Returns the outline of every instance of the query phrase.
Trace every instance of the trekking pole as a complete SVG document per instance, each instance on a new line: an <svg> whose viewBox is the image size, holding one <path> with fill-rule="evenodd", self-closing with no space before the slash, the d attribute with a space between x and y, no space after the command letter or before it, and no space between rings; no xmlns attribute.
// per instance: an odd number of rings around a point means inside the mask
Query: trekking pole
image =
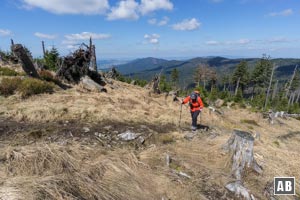
<svg viewBox="0 0 300 200"><path fill-rule="evenodd" d="M182 109L182 105L183 105L182 103L180 107L180 111L179 124L180 129L181 127L180 125L181 121Z"/></svg>

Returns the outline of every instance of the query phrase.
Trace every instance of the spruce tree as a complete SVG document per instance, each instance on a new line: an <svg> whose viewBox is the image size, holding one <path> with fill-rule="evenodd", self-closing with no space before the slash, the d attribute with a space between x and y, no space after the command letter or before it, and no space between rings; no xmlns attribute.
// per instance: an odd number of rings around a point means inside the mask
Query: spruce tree
<svg viewBox="0 0 300 200"><path fill-rule="evenodd" d="M45 68L51 70L56 71L58 68L57 63L59 60L59 54L58 50L54 47L53 46L49 52L48 49L45 53L45 59L44 57L45 64Z"/></svg>
<svg viewBox="0 0 300 200"><path fill-rule="evenodd" d="M244 90L247 85L249 80L248 63L245 61L241 61L236 67L233 75L232 78L233 83L237 84L237 83L239 79L239 85L242 91L244 91Z"/></svg>

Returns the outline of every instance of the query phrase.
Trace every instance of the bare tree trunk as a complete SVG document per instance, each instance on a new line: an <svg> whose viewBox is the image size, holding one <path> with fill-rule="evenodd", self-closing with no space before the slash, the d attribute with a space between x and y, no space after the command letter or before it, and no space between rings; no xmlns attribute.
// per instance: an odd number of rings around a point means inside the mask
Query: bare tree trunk
<svg viewBox="0 0 300 200"><path fill-rule="evenodd" d="M278 80L277 80L274 87L272 96L272 100L274 100L275 96L276 98L278 85Z"/></svg>
<svg viewBox="0 0 300 200"><path fill-rule="evenodd" d="M44 41L42 41L42 47L43 53L43 57L44 59L46 54Z"/></svg>
<svg viewBox="0 0 300 200"><path fill-rule="evenodd" d="M90 40L89 49L91 53L90 68L92 70L97 72L97 68L96 55L95 45L92 44L92 39L90 36Z"/></svg>
<svg viewBox="0 0 300 200"><path fill-rule="evenodd" d="M290 90L291 86L293 82L293 80L295 76L298 65L296 65L292 76L289 83L286 94L286 97L288 97L288 94Z"/></svg>
<svg viewBox="0 0 300 200"><path fill-rule="evenodd" d="M13 56L15 56L13 50L14 42L12 38L11 41L11 52Z"/></svg>
<svg viewBox="0 0 300 200"><path fill-rule="evenodd" d="M252 90L251 101L253 101L255 90L255 85L253 85Z"/></svg>
<svg viewBox="0 0 300 200"><path fill-rule="evenodd" d="M295 92L293 92L292 97L291 104L294 105L295 96Z"/></svg>
<svg viewBox="0 0 300 200"><path fill-rule="evenodd" d="M298 90L298 94L296 99L296 103L299 103L300 94L300 90Z"/></svg>
<svg viewBox="0 0 300 200"><path fill-rule="evenodd" d="M98 71L97 66L96 50L96 49L95 45L93 45L92 48L92 59L91 60L93 64L94 70L95 71L97 72Z"/></svg>
<svg viewBox="0 0 300 200"><path fill-rule="evenodd" d="M27 75L35 78L39 78L39 76L36 70L32 61L26 52L24 48L21 44L16 44L12 46L12 49L14 53L18 58L21 61L23 70L25 71Z"/></svg>
<svg viewBox="0 0 300 200"><path fill-rule="evenodd" d="M240 78L240 76L237 81L236 87L235 90L235 96L236 96L239 88Z"/></svg>
<svg viewBox="0 0 300 200"><path fill-rule="evenodd" d="M274 63L273 67L270 79L269 85L267 91L267 93L265 101L264 110L266 109L268 101L270 89L271 89L272 82L274 73L276 67Z"/></svg>

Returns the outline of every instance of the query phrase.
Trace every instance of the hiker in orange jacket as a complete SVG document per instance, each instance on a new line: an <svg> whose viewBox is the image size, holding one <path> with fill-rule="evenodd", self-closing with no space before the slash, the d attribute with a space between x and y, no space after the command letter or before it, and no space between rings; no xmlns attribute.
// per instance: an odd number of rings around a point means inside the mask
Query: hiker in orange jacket
<svg viewBox="0 0 300 200"><path fill-rule="evenodd" d="M194 91L191 95L187 96L182 102L182 104L185 104L189 102L191 114L192 120L192 129L194 132L197 128L197 119L204 106L201 97L200 99L199 91Z"/></svg>

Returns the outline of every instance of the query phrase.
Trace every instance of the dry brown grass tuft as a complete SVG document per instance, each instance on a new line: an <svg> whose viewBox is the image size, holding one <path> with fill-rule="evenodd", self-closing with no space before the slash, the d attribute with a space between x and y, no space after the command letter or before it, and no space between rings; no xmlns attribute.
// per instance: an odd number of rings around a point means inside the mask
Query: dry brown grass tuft
<svg viewBox="0 0 300 200"><path fill-rule="evenodd" d="M7 151L7 159L5 163L7 170L7 176L2 179L6 185L16 177L19 179L17 186L16 195L23 194L23 199L27 199L34 196L34 199L124 199L159 199L162 194L156 190L156 186L153 182L155 176L148 172L149 169L144 165L140 163L134 154L121 151L109 153L109 156L104 155L99 151L90 148L82 149L79 144L67 149L57 145L52 144L50 145L41 145L11 150ZM19 177L27 177L27 181L22 181ZM0 199L2 197L0 190Z"/></svg>

